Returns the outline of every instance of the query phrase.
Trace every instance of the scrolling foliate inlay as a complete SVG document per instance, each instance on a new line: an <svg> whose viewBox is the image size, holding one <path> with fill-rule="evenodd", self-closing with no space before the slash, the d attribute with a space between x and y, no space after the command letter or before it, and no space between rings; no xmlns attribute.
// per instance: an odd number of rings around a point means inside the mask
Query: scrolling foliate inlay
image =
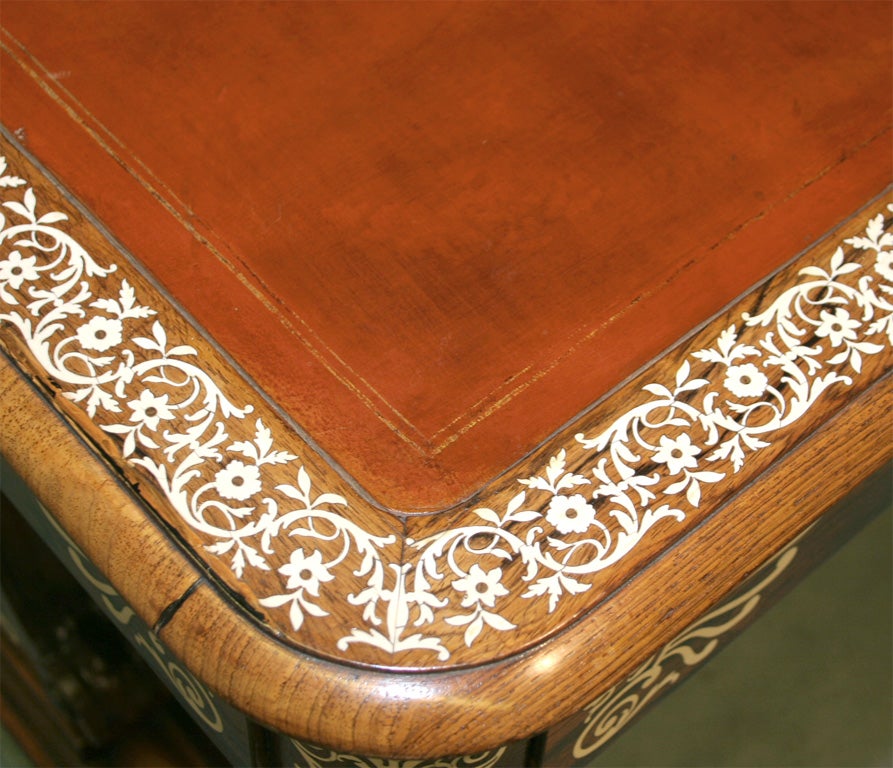
<svg viewBox="0 0 893 768"><path fill-rule="evenodd" d="M507 750L503 747L474 755L422 760L411 759L407 760L369 757L347 754L293 740L291 742L300 758L300 762L294 762L294 768L494 768Z"/></svg>
<svg viewBox="0 0 893 768"><path fill-rule="evenodd" d="M597 433L554 448L551 458L530 476L505 480L489 505L471 510L462 524L417 540L370 532L352 520L352 510L364 503L346 488L322 487L306 457L317 459L296 434L274 434L258 403L234 404L228 394L233 388L163 320L162 299L144 300L113 263L101 264L70 233L73 224L63 212L43 209L30 182L3 160L0 172L3 206L0 218L0 322L17 333L45 375L105 433L118 441L121 457L150 476L179 518L203 539L208 560L217 559L241 581L248 572L263 572L278 583L257 601L298 634L307 621L328 618L326 599L356 606L356 619L345 627L335 646L343 654L356 644L372 646L396 657L406 651L428 651L444 662L457 650L446 641L444 623L470 648L484 632L517 630L525 601L537 601L551 614L561 601L590 589L593 575L612 566L631 552L653 526L678 524L700 505L704 488L728 481L781 430L800 419L828 388L849 386L867 358L893 345L893 237L881 213L870 218L863 233L844 242L826 264L807 265L796 284L786 285L763 311L726 328L709 348L693 351L669 381L655 381L643 387L650 399L630 408Z"/></svg>
<svg viewBox="0 0 893 768"><path fill-rule="evenodd" d="M587 714L584 725L575 742L573 754L577 760L587 757L610 741L653 700L657 699L666 689L676 684L682 676L681 668L692 668L704 663L717 649L722 639L754 612L762 597L763 591L785 571L797 555L798 549L795 542L788 546L765 567L759 581L742 594L716 608L678 635L661 650L644 663L624 681L608 690L585 708Z"/></svg>

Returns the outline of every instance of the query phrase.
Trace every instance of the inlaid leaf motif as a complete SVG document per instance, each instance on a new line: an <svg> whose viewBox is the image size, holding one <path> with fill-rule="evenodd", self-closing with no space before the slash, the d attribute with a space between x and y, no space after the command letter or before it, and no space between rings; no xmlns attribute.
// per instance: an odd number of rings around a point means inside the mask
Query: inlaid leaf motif
<svg viewBox="0 0 893 768"><path fill-rule="evenodd" d="M166 318L109 264L100 264L61 226L69 216L41 206L34 189L0 160L0 187L4 192L0 225L0 320L5 332L17 334L47 377L118 443L123 458L149 475L180 520L202 538L209 559L217 558L240 580L252 569L280 578L279 588L259 597L262 608L283 612L296 633L311 619L326 617L320 584L361 613L335 645L341 652L363 643L393 654L422 650L449 659L442 625L464 628L461 642L470 647L488 634L515 631L526 600L549 611L589 589L596 574L621 562L655 527L677 525L809 410L828 389L850 386L871 357L888 352L893 342L893 240L889 216L872 215L862 233L845 241L825 262L804 266L797 282L781 285L760 312L735 318L706 348L690 350L665 380L646 382L626 410L567 445L553 445L539 467L504 481L456 524L418 541L373 533L356 524L354 510L364 500L344 487L323 487L314 468L321 459L277 422L254 413L256 404L231 402L232 388ZM521 595L513 601L508 584Z"/></svg>

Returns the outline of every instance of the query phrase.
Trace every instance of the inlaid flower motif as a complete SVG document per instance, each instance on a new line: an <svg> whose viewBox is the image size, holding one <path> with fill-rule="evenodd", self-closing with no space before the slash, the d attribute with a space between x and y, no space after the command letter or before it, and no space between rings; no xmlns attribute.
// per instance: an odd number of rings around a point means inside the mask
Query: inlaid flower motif
<svg viewBox="0 0 893 768"><path fill-rule="evenodd" d="M681 434L675 438L664 435L660 437L660 447L653 455L654 460L666 465L670 474L674 475L679 473L685 468L697 468L696 456L702 452L700 448L692 444L690 436L686 434Z"/></svg>
<svg viewBox="0 0 893 768"><path fill-rule="evenodd" d="M581 493L572 496L555 495L552 499L546 514L546 520L557 529L560 533L565 534L573 532L578 533L583 533L595 522L596 510Z"/></svg>
<svg viewBox="0 0 893 768"><path fill-rule="evenodd" d="M148 389L141 391L139 398L128 402L128 406L133 410L129 421L140 423L153 431L157 429L160 420L169 420L174 418L174 414L168 405L169 395L156 396Z"/></svg>
<svg viewBox="0 0 893 768"><path fill-rule="evenodd" d="M308 558L300 548L292 552L289 563L279 568L279 572L288 577L286 588L290 590L302 589L314 596L319 596L319 589L322 582L332 581L334 577L322 560L322 553L318 550L313 552Z"/></svg>
<svg viewBox="0 0 893 768"><path fill-rule="evenodd" d="M751 397L758 397L764 393L768 384L768 378L752 362L740 365L733 365L728 367L724 385L731 393L740 398Z"/></svg>
<svg viewBox="0 0 893 768"><path fill-rule="evenodd" d="M876 272L889 282L893 282L893 251L887 252L879 252L876 260L875 267Z"/></svg>
<svg viewBox="0 0 893 768"><path fill-rule="evenodd" d="M215 486L222 497L233 500L243 501L249 498L261 490L260 472L255 465L247 465L238 460L234 460L215 474Z"/></svg>
<svg viewBox="0 0 893 768"><path fill-rule="evenodd" d="M821 322L815 333L821 337L827 337L834 347L840 346L844 340L857 340L856 330L861 325L859 321L851 318L849 314L845 309L838 307L832 311L822 310L820 314Z"/></svg>
<svg viewBox="0 0 893 768"><path fill-rule="evenodd" d="M470 647L487 627L502 632L517 628L492 608L510 590L501 584L502 569L481 567L517 562L529 587L518 599L548 599L548 610L593 587L592 576L626 555L659 521L687 518L674 497L683 494L691 507L700 506L702 485L717 483L742 468L748 456L771 445L771 435L801 418L830 385L851 385L851 371L861 372L861 356L881 353L885 347L868 339L890 331L891 319L886 284L878 286L864 272L893 283L893 236L880 213L870 221L863 236L846 241L864 253L851 263L839 247L826 269L813 263L800 271L811 279L793 286L770 284L784 290L760 315L742 315L741 339L734 323L717 339L715 349L694 351L694 359L724 367L727 392L754 397L770 387L762 371L776 370L786 384L773 394L778 406L763 419L748 416L764 404L723 403L709 380L693 378L690 362L682 362L673 381L654 381L643 388L655 398L632 407L594 437L576 436L588 454L569 471L563 447L539 476L518 479L526 487L497 509L475 509L478 520L405 545L421 551L412 560L404 559L396 534L374 535L358 526L346 498L316 485L302 465L295 485L275 486L296 505L269 498L263 515L248 504L224 504L220 499L245 501L262 493L260 468L294 462L298 458L276 447L272 433L258 418L256 439L233 441L222 449L240 454L243 461L220 462L220 452L233 426L241 434L252 403L240 408L227 400L226 386L190 347L156 320L150 337L128 340L142 351L139 364L129 350L116 362L69 353L68 342L79 342L83 350L105 350L122 343L123 321L154 316L157 311L140 305L129 283L103 282L118 266L98 263L67 232L50 226L68 218L58 211L38 215L33 188L21 200L5 202L0 235L11 236L6 211L23 221L11 225L37 234L51 228L57 244L39 257L48 262L56 250L61 268L50 271L14 250L0 260L0 296L38 364L55 377L67 396L94 418L97 411L114 412L130 397L130 423L98 424L103 431L124 436L122 457L146 469L186 523L215 541L204 548L220 558L228 553L235 578L244 579L246 569L269 570L267 555L283 552L275 564L292 593L260 597L261 607L288 608L293 631L300 631L305 617L330 615L312 599L356 553L364 563L352 573L350 603L363 607L363 619L336 643L340 651L360 642L392 654L435 651L442 662L452 655L437 633L416 631L424 625L463 627L465 644ZM166 445L156 445L146 433L175 414L185 419L183 434L165 433ZM556 541L542 523L544 516L556 531L603 531L603 540ZM841 349L823 359L803 341L805 326ZM23 311L8 290L34 281L45 284ZM623 531L613 538L597 515L602 499L611 500L610 515ZM689 436L651 438L690 430L709 434L699 449ZM174 402L141 390L161 380ZM324 562L322 547L343 540L342 553ZM0 158L0 186L15 187L25 180L2 174L6 164ZM599 482L591 494L562 496L591 483L590 474ZM456 591L447 601L431 581L447 584ZM56 317L82 317L79 328L56 322ZM304 550L278 549L295 535ZM172 393L182 385L194 394L184 398ZM210 482L193 482L199 470ZM147 451L135 456L137 440ZM465 613L452 611L460 599ZM819 289L825 304L815 304Z"/></svg>
<svg viewBox="0 0 893 768"><path fill-rule="evenodd" d="M79 327L76 334L81 346L85 349L103 352L121 343L122 339L122 324L120 320L98 316L93 318L87 323Z"/></svg>
<svg viewBox="0 0 893 768"><path fill-rule="evenodd" d="M37 260L35 256L26 257L22 257L19 251L15 250L9 254L8 258L0 263L0 281L4 281L13 289L19 289L24 281L30 281L39 279L39 274L35 267Z"/></svg>
<svg viewBox="0 0 893 768"><path fill-rule="evenodd" d="M462 607L470 607L478 602L490 607L494 607L496 598L507 595L508 591L501 583L502 569L497 567L485 572L478 564L473 564L467 576L456 580L451 585L457 590L466 593L461 602Z"/></svg>

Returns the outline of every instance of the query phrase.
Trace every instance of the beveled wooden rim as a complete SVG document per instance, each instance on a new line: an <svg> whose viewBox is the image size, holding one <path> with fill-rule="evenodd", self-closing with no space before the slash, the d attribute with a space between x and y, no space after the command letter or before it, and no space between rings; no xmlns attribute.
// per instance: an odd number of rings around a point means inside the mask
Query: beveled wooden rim
<svg viewBox="0 0 893 768"><path fill-rule="evenodd" d="M885 372L890 318L890 215L883 201L874 204L584 414L462 507L427 517L385 513L355 491L314 447L293 431L164 297L40 171L10 145L11 168L4 170L7 225L0 238L13 244L0 279L5 304L4 339L9 354L53 396L56 406L116 467L147 503L274 632L302 649L341 662L421 671L479 665L529 649L575 621L695 528L838 407Z"/></svg>
<svg viewBox="0 0 893 768"><path fill-rule="evenodd" d="M429 669L486 662L528 647L560 629L681 536L784 449L776 433L790 444L824 408L833 389L858 391L884 370L884 322L889 322L887 250L883 204L849 224L560 433L464 508L436 516L400 518L383 513L355 494L301 436L289 432L245 384L223 387L236 373L209 345L181 343L195 334L186 322L45 179L33 185L10 171L6 176L8 225L1 237L14 246L2 267L8 347L22 365L64 392L58 407L102 450L122 457L124 475L227 584L301 646L344 661ZM48 212L40 205L36 188L54 204ZM16 159L32 176L40 173L19 155Z"/></svg>
<svg viewBox="0 0 893 768"><path fill-rule="evenodd" d="M420 758L484 750L533 734L581 709L724 597L813 522L862 478L881 466L890 454L889 431L893 400L893 382L889 373L801 442L755 482L748 485L691 534L683 545L653 562L627 585L570 627L532 651L461 673L400 674L359 670L318 659L278 643L232 607L231 602L206 581L159 529L145 526L145 511L12 367L5 363L0 370L0 387L4 433L3 454L146 622L156 626L167 601L189 594L183 604L159 630L161 637L202 681L251 716L292 736L353 753ZM137 541L147 556L126 563L114 553L122 541ZM763 550L745 545L755 539L774 543ZM797 493L791 494L790 477L800 478ZM149 582L165 585L158 591L144 589ZM638 628L630 640L629 627Z"/></svg>
<svg viewBox="0 0 893 768"><path fill-rule="evenodd" d="M163 636L201 678L254 717L298 737L352 751L419 757L482 749L524 736L579 709L716 602L888 456L890 338L893 321L893 206L877 201L585 413L463 506L437 515L409 516L382 511L360 494L269 406L75 205L12 145L0 177L5 202L0 237L10 248L0 263L0 297L5 305L0 335L6 354L53 406L49 409L10 372L4 372L4 454L139 614ZM461 713L470 684L480 707L505 725ZM161 529L112 477L132 487L170 532ZM537 697L508 694L515 674L537 687ZM212 585L173 541L177 538L214 573ZM236 668L218 666L226 648L247 648ZM352 734L341 734L344 718L327 719L330 705L357 724ZM227 590L256 612L258 624L239 611ZM798 480L797 498L787 499L786 470ZM57 421L56 413L91 446L84 447ZM808 498L808 508L787 519L792 503ZM201 397L177 401L185 384ZM447 727L422 736L433 718ZM105 458L106 471L89 458L91 451ZM75 464L59 446L79 454Z"/></svg>

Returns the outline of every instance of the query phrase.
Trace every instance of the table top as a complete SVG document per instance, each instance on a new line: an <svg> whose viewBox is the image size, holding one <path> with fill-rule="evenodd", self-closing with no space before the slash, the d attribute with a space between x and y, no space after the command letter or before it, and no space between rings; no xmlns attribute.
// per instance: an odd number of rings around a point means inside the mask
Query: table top
<svg viewBox="0 0 893 768"><path fill-rule="evenodd" d="M847 446L856 409L868 422L863 446L844 463L827 503L883 460L881 396L889 389L891 214L881 196L891 180L891 10L888 4L564 4L7 3L3 15L4 230L0 269L4 350L164 526L150 529L182 568L203 570L184 593L179 579L164 618L169 639L218 691L288 732L332 745L339 737L313 713L329 697L377 700L381 719L403 717L418 697L446 708L455 724L471 677L530 724L570 713L797 535L822 511L739 513L756 498L778 502L780 468L800 466L792 479L805 489L828 481L796 463L811 439ZM292 670L298 657L321 692L315 704L261 694L204 660L195 643L222 623L256 650L249 669ZM446 743L367 733L350 737L352 749L430 752ZM518 669L552 694L522 705L504 693L504 680ZM597 670L578 676L581 654L597 660ZM295 674L282 672L280 687L297 686Z"/></svg>

